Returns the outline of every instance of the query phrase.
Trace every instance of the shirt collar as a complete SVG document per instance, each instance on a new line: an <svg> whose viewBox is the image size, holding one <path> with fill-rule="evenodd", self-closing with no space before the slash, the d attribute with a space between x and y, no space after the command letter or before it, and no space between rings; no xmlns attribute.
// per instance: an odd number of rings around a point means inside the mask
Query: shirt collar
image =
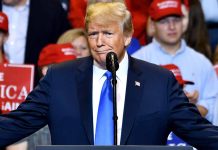
<svg viewBox="0 0 218 150"><path fill-rule="evenodd" d="M184 52L187 46L185 40L183 39L182 38L180 48L177 50L174 56L178 55ZM157 49L158 50L159 50L166 54L169 54L161 45L154 37L152 41L154 45Z"/></svg>
<svg viewBox="0 0 218 150"><path fill-rule="evenodd" d="M129 62L128 59L129 59L128 56L127 52L125 52L124 57L120 63L119 64L119 68L116 73L117 78L120 80L122 80L126 75L127 77L128 67ZM97 79L101 79L102 78L104 74L107 70L105 70L99 67L99 66L96 61L94 61L93 66L93 71L95 75L95 76Z"/></svg>

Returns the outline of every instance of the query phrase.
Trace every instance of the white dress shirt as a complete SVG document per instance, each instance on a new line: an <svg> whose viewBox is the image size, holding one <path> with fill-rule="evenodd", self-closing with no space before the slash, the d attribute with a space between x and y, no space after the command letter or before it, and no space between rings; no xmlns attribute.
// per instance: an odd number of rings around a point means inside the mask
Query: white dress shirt
<svg viewBox="0 0 218 150"><path fill-rule="evenodd" d="M118 124L117 143L120 144L121 133L122 129L123 114L125 98L126 90L127 79L128 65L128 56L126 52L125 55L123 59L119 64L119 68L117 72L116 71L117 81L117 106ZM93 86L92 91L93 95L92 100L93 98L93 122L94 132L94 136L95 138L96 125L98 109L100 98L101 91L103 84L106 79L106 78L104 75L104 73L108 70L104 70L99 67L98 66L96 62L94 60L93 71Z"/></svg>
<svg viewBox="0 0 218 150"><path fill-rule="evenodd" d="M25 5L17 7L7 6L8 5L3 5L3 12L7 14L9 21L9 37L5 44L4 43L4 48L6 56L8 59L10 63L23 64L24 62L25 53L26 39L28 23L29 15L29 8L30 0L27 0L25 4Z"/></svg>

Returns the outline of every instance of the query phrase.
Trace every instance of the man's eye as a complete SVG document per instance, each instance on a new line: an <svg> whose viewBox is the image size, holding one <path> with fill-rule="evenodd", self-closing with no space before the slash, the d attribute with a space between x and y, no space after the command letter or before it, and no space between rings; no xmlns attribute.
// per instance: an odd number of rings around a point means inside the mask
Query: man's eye
<svg viewBox="0 0 218 150"><path fill-rule="evenodd" d="M113 33L109 32L104 32L104 35L107 37L112 37Z"/></svg>
<svg viewBox="0 0 218 150"><path fill-rule="evenodd" d="M168 22L168 20L163 19L158 22L161 24L167 24Z"/></svg>
<svg viewBox="0 0 218 150"><path fill-rule="evenodd" d="M90 32L92 33L88 33L88 37L92 38L96 38L97 34L97 32Z"/></svg>

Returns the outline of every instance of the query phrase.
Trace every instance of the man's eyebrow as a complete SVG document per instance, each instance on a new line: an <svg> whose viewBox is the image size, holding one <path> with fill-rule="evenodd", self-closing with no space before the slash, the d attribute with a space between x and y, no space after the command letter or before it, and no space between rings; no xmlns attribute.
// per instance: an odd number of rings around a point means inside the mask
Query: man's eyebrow
<svg viewBox="0 0 218 150"><path fill-rule="evenodd" d="M88 34L93 33L99 33L99 31L89 31Z"/></svg>

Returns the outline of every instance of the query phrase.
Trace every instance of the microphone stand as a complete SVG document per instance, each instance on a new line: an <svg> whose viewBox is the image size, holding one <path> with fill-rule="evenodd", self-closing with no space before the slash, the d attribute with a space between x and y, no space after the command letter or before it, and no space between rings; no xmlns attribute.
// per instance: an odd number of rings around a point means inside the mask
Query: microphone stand
<svg viewBox="0 0 218 150"><path fill-rule="evenodd" d="M113 52L109 52L106 57L106 66L107 70L108 70L112 73L112 77L113 99L113 114L114 130L114 145L117 145L117 123L118 119L117 112L117 96L116 98L117 92L116 93L117 89L116 85L117 83L116 76L116 71L118 70L119 66L117 55Z"/></svg>
<svg viewBox="0 0 218 150"><path fill-rule="evenodd" d="M116 93L117 89L117 85L116 87L117 82L116 77L116 72L113 68L112 73L112 78L113 92L113 113L114 127L114 145L117 145L117 122L118 118L117 113L117 96L116 98L117 92Z"/></svg>

